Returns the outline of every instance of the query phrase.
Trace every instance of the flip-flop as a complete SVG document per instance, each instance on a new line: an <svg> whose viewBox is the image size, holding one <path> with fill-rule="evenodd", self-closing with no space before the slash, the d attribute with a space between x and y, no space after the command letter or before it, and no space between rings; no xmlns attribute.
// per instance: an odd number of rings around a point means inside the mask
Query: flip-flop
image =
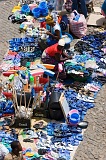
<svg viewBox="0 0 106 160"><path fill-rule="evenodd" d="M23 139L23 142L28 142L33 143L34 141L30 139Z"/></svg>
<svg viewBox="0 0 106 160"><path fill-rule="evenodd" d="M34 126L33 127L33 128L38 129L42 129L46 128L47 125L46 122L41 120L41 121L36 122Z"/></svg>

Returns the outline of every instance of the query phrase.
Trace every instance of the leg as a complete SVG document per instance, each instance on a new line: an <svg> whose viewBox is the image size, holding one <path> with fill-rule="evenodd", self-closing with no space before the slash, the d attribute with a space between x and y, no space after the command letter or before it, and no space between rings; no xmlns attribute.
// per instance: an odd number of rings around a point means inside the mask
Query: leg
<svg viewBox="0 0 106 160"><path fill-rule="evenodd" d="M86 17L85 18L87 17L87 9L86 5L85 0L80 0L80 5L82 14Z"/></svg>
<svg viewBox="0 0 106 160"><path fill-rule="evenodd" d="M78 10L78 0L73 0L72 9L72 11L75 10L79 11Z"/></svg>

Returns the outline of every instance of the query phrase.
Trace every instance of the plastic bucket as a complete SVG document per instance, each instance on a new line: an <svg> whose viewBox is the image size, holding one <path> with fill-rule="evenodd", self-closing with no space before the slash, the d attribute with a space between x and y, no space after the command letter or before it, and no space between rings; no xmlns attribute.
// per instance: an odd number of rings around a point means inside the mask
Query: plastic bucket
<svg viewBox="0 0 106 160"><path fill-rule="evenodd" d="M80 119L80 116L78 110L74 109L70 111L68 115L69 117L69 124L72 125L77 125Z"/></svg>
<svg viewBox="0 0 106 160"><path fill-rule="evenodd" d="M35 18L39 18L41 14L41 12L40 8L36 7L38 8L34 8L32 11L33 14Z"/></svg>
<svg viewBox="0 0 106 160"><path fill-rule="evenodd" d="M70 117L70 123L73 124L77 124L79 121L79 114L77 113L73 113Z"/></svg>
<svg viewBox="0 0 106 160"><path fill-rule="evenodd" d="M38 6L36 5L38 4L29 4L29 7L31 11Z"/></svg>
<svg viewBox="0 0 106 160"><path fill-rule="evenodd" d="M41 10L41 12L42 16L46 17L48 14L48 9L42 12Z"/></svg>
<svg viewBox="0 0 106 160"><path fill-rule="evenodd" d="M70 43L72 42L73 38L70 34L64 32L62 33L63 37L63 38L65 42L65 46L64 47L65 49L69 49L70 47ZM66 37L63 36L67 35L66 36Z"/></svg>
<svg viewBox="0 0 106 160"><path fill-rule="evenodd" d="M78 110L74 109L72 109L71 111L70 109L69 115L73 114L74 113L78 113Z"/></svg>
<svg viewBox="0 0 106 160"><path fill-rule="evenodd" d="M44 1L39 4L39 9L40 7L41 11L42 16L47 16L48 14L48 7L46 2Z"/></svg>
<svg viewBox="0 0 106 160"><path fill-rule="evenodd" d="M48 4L44 1L39 4L39 8L42 10L48 8L47 5Z"/></svg>
<svg viewBox="0 0 106 160"><path fill-rule="evenodd" d="M21 12L25 14L29 14L30 13L30 9L28 5L26 4L22 6L21 11Z"/></svg>

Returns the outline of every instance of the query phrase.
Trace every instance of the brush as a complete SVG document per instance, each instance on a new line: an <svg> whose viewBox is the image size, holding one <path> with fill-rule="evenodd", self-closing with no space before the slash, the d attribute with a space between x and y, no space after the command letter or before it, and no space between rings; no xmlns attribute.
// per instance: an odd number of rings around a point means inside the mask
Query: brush
<svg viewBox="0 0 106 160"><path fill-rule="evenodd" d="M8 79L9 79L9 80L11 84L13 94L12 92L12 94L13 102L15 110L15 112L18 112L18 109L16 107L16 100L13 84L14 86L14 74L11 74ZM14 100L15 98L15 102ZM14 71L14 73L15 73L15 72ZM9 94L10 94L10 93L9 92Z"/></svg>

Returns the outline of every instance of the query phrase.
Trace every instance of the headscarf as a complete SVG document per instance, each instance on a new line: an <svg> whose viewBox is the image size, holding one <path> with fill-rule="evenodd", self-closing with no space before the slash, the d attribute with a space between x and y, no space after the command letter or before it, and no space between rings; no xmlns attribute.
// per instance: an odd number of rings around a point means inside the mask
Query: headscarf
<svg viewBox="0 0 106 160"><path fill-rule="evenodd" d="M54 21L54 20L52 16L50 15L49 15L47 16L46 16L45 20L47 25L48 23L48 25L55 22Z"/></svg>

